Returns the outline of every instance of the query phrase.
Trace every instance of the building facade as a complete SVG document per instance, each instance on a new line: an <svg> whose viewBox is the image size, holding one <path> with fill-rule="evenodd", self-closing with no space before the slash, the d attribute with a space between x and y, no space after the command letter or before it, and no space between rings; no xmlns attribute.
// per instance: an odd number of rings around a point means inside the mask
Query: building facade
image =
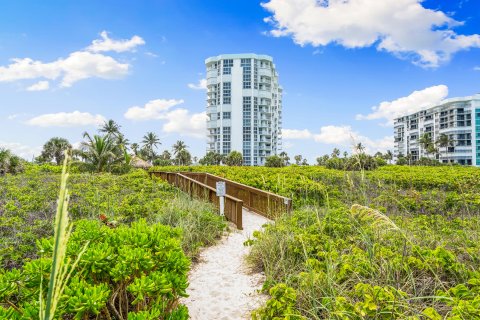
<svg viewBox="0 0 480 320"><path fill-rule="evenodd" d="M459 98L454 98L443 101L437 106L395 119L394 124L394 154L397 159L400 155L407 156L413 161L417 160L423 157L434 158L438 159L441 163L456 163L464 165L469 165L480 166L480 93L474 96ZM420 141L423 135L427 135L433 143L438 142L440 137L445 134L448 138L448 144L443 146L437 143L435 152L426 149L424 145Z"/></svg>
<svg viewBox="0 0 480 320"><path fill-rule="evenodd" d="M251 54L227 54L209 58L205 61L207 72L207 127L208 133L207 150L226 155L232 151L242 152L244 165L264 165L266 157L277 154L281 148L282 104L282 89L278 83L278 76L271 56Z"/></svg>

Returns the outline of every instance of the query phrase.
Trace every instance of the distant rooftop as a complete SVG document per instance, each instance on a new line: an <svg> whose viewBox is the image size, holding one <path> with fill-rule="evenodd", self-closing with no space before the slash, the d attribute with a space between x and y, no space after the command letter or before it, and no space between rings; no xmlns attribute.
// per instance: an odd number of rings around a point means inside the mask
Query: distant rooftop
<svg viewBox="0 0 480 320"><path fill-rule="evenodd" d="M433 106L407 114L405 114L394 119L394 120L419 113L420 112L424 111L443 106L444 105L455 102L468 101L475 100L480 102L480 93L478 93L471 96L460 97L448 98Z"/></svg>
<svg viewBox="0 0 480 320"><path fill-rule="evenodd" d="M205 61L206 64L212 62L224 59L247 59L249 58L254 59L258 59L267 60L271 62L273 62L273 58L271 56L259 54L249 53L246 53L242 54L224 54L207 58Z"/></svg>

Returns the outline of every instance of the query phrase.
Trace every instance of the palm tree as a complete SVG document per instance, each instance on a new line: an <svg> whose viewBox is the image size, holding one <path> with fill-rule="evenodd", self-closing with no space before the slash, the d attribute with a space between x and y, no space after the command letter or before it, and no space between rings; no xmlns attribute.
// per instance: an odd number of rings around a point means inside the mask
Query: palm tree
<svg viewBox="0 0 480 320"><path fill-rule="evenodd" d="M88 133L84 133L84 138L86 141L82 142L82 156L85 160L85 162L90 164L94 167L97 172L103 172L106 168L117 160L115 153L116 145L112 139L108 134L103 136L95 135L94 134L93 139Z"/></svg>
<svg viewBox="0 0 480 320"><path fill-rule="evenodd" d="M387 151L384 156L384 159L388 161L389 164L391 164L391 162L393 159L393 154L391 150L387 150Z"/></svg>
<svg viewBox="0 0 480 320"><path fill-rule="evenodd" d="M289 163L290 158L286 152L284 151L282 151L279 155L283 162L284 167L285 166L287 166L291 163Z"/></svg>
<svg viewBox="0 0 480 320"><path fill-rule="evenodd" d="M420 136L419 141L420 146L424 149L428 156L431 150L430 146L432 145L432 139L430 134L426 133L425 133Z"/></svg>
<svg viewBox="0 0 480 320"><path fill-rule="evenodd" d="M121 133L118 133L117 137L116 135L116 143L125 147L129 145L130 143L128 139Z"/></svg>
<svg viewBox="0 0 480 320"><path fill-rule="evenodd" d="M191 155L186 149L182 149L176 154L175 161L177 165L190 165L192 161L191 159Z"/></svg>
<svg viewBox="0 0 480 320"><path fill-rule="evenodd" d="M332 158L338 158L340 156L341 152L338 148L334 148L331 155Z"/></svg>
<svg viewBox="0 0 480 320"><path fill-rule="evenodd" d="M360 153L358 154L363 154L365 150L365 146L360 142L357 144L356 144L354 148L356 152Z"/></svg>
<svg viewBox="0 0 480 320"><path fill-rule="evenodd" d="M17 156L11 153L11 151L7 149L1 148L0 149L0 175L2 175L6 173L16 173L22 170L22 163L21 159Z"/></svg>
<svg viewBox="0 0 480 320"><path fill-rule="evenodd" d="M445 149L445 155L447 162L448 160L448 155L447 157L448 147L451 146L453 141L450 139L448 135L442 133L436 141L436 144L440 147L444 147Z"/></svg>
<svg viewBox="0 0 480 320"><path fill-rule="evenodd" d="M103 123L103 126L98 130L102 133L113 136L116 136L120 134L120 130L121 126L117 124L114 120L111 119Z"/></svg>
<svg viewBox="0 0 480 320"><path fill-rule="evenodd" d="M301 165L302 159L303 159L302 155L295 155L294 158L296 162L296 165Z"/></svg>
<svg viewBox="0 0 480 320"><path fill-rule="evenodd" d="M171 160L171 154L168 150L164 150L160 156L159 157L163 160Z"/></svg>
<svg viewBox="0 0 480 320"><path fill-rule="evenodd" d="M225 164L229 166L241 166L243 162L243 157L241 153L237 151L231 151L227 156L225 159Z"/></svg>
<svg viewBox="0 0 480 320"><path fill-rule="evenodd" d="M41 163L48 163L54 160L58 166L63 162L65 155L65 150L69 149L72 147L68 140L58 137L54 137L49 140L44 144L43 149L40 156L36 160Z"/></svg>
<svg viewBox="0 0 480 320"><path fill-rule="evenodd" d="M411 161L413 157L412 155L413 154L409 152L405 157L408 163L408 165L411 165Z"/></svg>
<svg viewBox="0 0 480 320"><path fill-rule="evenodd" d="M123 155L124 155L127 150L128 145L130 144L128 139L121 133L118 133L115 137L114 142L115 140L116 146L116 153L118 156Z"/></svg>
<svg viewBox="0 0 480 320"><path fill-rule="evenodd" d="M172 146L174 155L176 155L180 152L187 149L188 147L184 142L179 140Z"/></svg>
<svg viewBox="0 0 480 320"><path fill-rule="evenodd" d="M155 156L154 150L157 146L161 144L160 140L156 134L152 132L147 132L147 133L143 138L142 142L144 146L144 147L147 151L148 159L149 157L150 162L152 162Z"/></svg>

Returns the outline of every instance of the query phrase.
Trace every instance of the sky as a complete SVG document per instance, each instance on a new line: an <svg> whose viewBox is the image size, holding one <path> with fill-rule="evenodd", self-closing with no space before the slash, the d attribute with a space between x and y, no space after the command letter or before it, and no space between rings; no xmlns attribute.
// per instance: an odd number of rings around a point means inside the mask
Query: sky
<svg viewBox="0 0 480 320"><path fill-rule="evenodd" d="M47 1L6 0L0 2L0 145L28 159L39 154L44 143L53 136L65 137L74 145L82 141L82 132L94 133L105 120L112 119L122 126L122 131L131 142L140 142L145 132L154 131L162 141L159 151L170 148L178 140L184 140L193 156L202 157L206 149L206 101L204 60L211 56L232 53L254 53L272 55L283 89L283 149L292 157L300 153L312 163L316 157L330 152L334 147L351 152L352 143L362 142L370 153L393 149L393 118L429 107L447 98L480 94L480 0L263 0L185 0L123 1L119 0Z"/></svg>

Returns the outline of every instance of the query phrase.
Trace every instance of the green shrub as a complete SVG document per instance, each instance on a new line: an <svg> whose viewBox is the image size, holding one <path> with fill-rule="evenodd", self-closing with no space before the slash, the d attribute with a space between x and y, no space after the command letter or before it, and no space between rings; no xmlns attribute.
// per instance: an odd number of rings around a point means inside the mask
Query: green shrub
<svg viewBox="0 0 480 320"><path fill-rule="evenodd" d="M85 319L102 314L105 318L128 319L188 319L188 313L184 307L178 304L179 298L186 296L187 280L187 273L189 269L189 261L183 252L181 246L181 230L158 224L149 225L143 220L134 223L130 226L121 226L112 229L96 221L79 220L68 244L66 259L75 260L81 248L89 241L88 247L81 257L76 271L67 285L58 307L56 317ZM36 241L41 258L26 263L22 268L0 272L0 279L0 315L7 316L13 319L21 319L30 317L34 319L38 317L38 299L40 292L46 290L46 286L40 284L47 281L51 265L50 259L54 239Z"/></svg>
<svg viewBox="0 0 480 320"><path fill-rule="evenodd" d="M135 170L125 175L101 174L70 174L68 186L70 193L69 211L73 220L84 219L98 220L101 215L117 224L127 224L142 218L150 222L162 222L177 227L188 229L182 245L189 257L193 257L201 246L212 244L222 233L226 224L213 207L202 202L188 198L165 182L158 179L151 179L144 170ZM0 265L8 269L19 267L25 262L38 256L34 249L36 239L53 235L52 223L55 211L60 174L36 172L4 177L0 181L0 239Z"/></svg>

